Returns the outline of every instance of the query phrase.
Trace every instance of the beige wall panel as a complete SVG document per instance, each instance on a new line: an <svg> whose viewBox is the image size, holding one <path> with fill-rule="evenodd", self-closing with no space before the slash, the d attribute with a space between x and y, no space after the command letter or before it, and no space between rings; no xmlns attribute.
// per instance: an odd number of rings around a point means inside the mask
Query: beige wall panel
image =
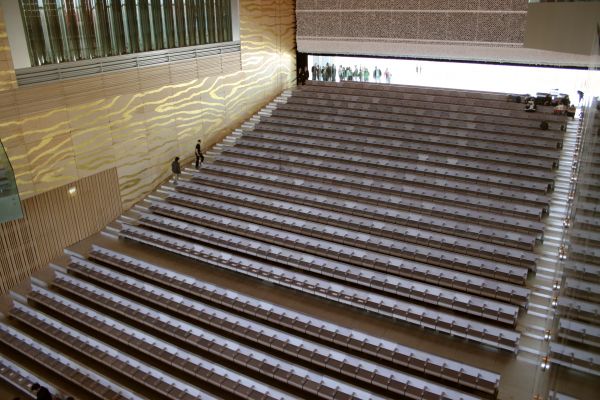
<svg viewBox="0 0 600 400"><path fill-rule="evenodd" d="M75 148L75 160L78 176L80 178L92 175L107 168L115 168L117 165L115 156L112 145L102 147L94 145L87 148Z"/></svg>
<svg viewBox="0 0 600 400"><path fill-rule="evenodd" d="M55 108L54 110L36 114L30 114L21 120L21 128L23 135L23 139L25 143L34 145L43 140L66 134L70 131L69 116L66 107L62 106L59 108Z"/></svg>
<svg viewBox="0 0 600 400"><path fill-rule="evenodd" d="M16 86L16 78L12 61L12 59L4 21L4 16L0 8L0 91L8 91L14 89Z"/></svg>
<svg viewBox="0 0 600 400"><path fill-rule="evenodd" d="M0 119L0 139L4 145L10 148L20 146L24 146L25 143L23 139L23 135L22 130L20 126L14 123L8 122L3 122ZM12 108L11 109L16 113L16 109Z"/></svg>
<svg viewBox="0 0 600 400"><path fill-rule="evenodd" d="M6 142L2 141L5 143L5 149L9 158L17 180L19 183L19 192L21 197L29 197L35 194L35 188L33 183L33 179L31 171L31 165L29 161L27 148L25 144L6 146Z"/></svg>
<svg viewBox="0 0 600 400"><path fill-rule="evenodd" d="M47 191L55 187L61 186L73 181L77 180L78 176L75 164L75 158L70 133L45 138L39 142L28 144L27 147L28 158L30 163L33 181L36 191L40 193Z"/></svg>
<svg viewBox="0 0 600 400"><path fill-rule="evenodd" d="M240 18L242 52L230 53L197 60L179 62L164 66L136 69L8 90L0 101L0 127L3 142L8 143L8 152L16 157L15 170L21 195L26 198L84 176L93 175L114 166L120 183L124 206L129 206L144 195L169 174L169 164L174 154L190 159L196 142L201 137L205 151L294 82L295 74L294 2L278 0L240 0ZM0 41L4 30L0 28Z"/></svg>
<svg viewBox="0 0 600 400"><path fill-rule="evenodd" d="M204 152L293 83L295 78L295 51L294 2L281 0L240 0L240 31L243 51L163 66L142 68L47 84L16 88L5 31L0 17L0 91L0 134L15 171L26 214L25 219L0 225L0 291L5 291L61 253L63 248L97 231L171 175L170 164L174 155L191 162L196 141L201 138ZM69 197L65 190L72 185L77 185L77 197Z"/></svg>
<svg viewBox="0 0 600 400"><path fill-rule="evenodd" d="M74 182L70 185L76 186L77 192L75 196L68 195L66 186L60 187L23 201L24 219L8 222L0 225L0 293L4 293L36 270L44 266L62 253L64 247L74 243L100 230L122 212L116 169L109 169L97 174Z"/></svg>
<svg viewBox="0 0 600 400"><path fill-rule="evenodd" d="M90 98L96 97L98 93L101 93L104 87L103 84L103 79L101 75L94 75L96 76L84 78L70 79L62 81L63 91L64 95L68 96L75 95L89 94Z"/></svg>
<svg viewBox="0 0 600 400"><path fill-rule="evenodd" d="M20 107L22 113L27 113L28 111L37 112L41 109L42 106L49 107L48 110L52 109L52 102L55 102L54 105L64 103L63 98L64 94L62 85L59 83L51 83L32 86L21 87L16 90L17 101Z"/></svg>

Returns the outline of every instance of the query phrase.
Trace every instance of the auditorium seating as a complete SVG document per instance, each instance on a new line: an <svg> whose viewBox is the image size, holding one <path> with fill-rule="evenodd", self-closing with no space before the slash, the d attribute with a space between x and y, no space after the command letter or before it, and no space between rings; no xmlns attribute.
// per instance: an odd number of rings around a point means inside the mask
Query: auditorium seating
<svg viewBox="0 0 600 400"><path fill-rule="evenodd" d="M505 255L500 247L496 253L490 249L490 257L494 262L470 255L456 256L448 250L460 253L464 252L451 242L439 250L432 246L426 246L433 239L427 231L415 246L407 241L400 241L401 234L397 234L398 240L393 240L372 234L367 236L352 230L332 227L328 225L307 222L287 217L284 222L281 216L256 213L257 219L268 220L281 229L249 225L241 220L164 203L153 203L149 209L155 213L166 215L193 223L216 227L222 230L254 237L270 243L286 245L302 240L305 252L314 247L314 253L330 257L332 251L336 253L339 260L354 258L351 254L356 247L371 250L362 254L378 257L380 252L444 267L472 273L478 275L489 276L502 280L522 282L518 277L526 277L526 269L516 268L510 264L525 264L521 251L507 252ZM486 248L479 248L480 253L485 253ZM297 231L303 234L292 233Z"/></svg>
<svg viewBox="0 0 600 400"><path fill-rule="evenodd" d="M218 335L107 291L66 275L59 275L55 285L78 294L88 293L95 302L112 311L128 316L135 315L135 319L150 328L157 329L164 335L178 339L202 351L210 353L233 363L242 368L247 368L300 389L314 388L314 394L322 398L335 398L340 397L375 398L379 397L351 385L324 377L310 370L237 342L234 338L247 339L289 356L307 361L315 368L323 368L337 371L352 378L371 383L397 394L404 395L406 391L430 391L431 395L440 395L444 389L433 383L405 374L303 339L201 303L190 300L154 286L145 286L145 290L152 294L151 299L185 316L221 329L227 336ZM65 312L73 314L72 309L81 307L42 289L36 289L33 294L36 301L55 304ZM94 313L92 322L93 326L106 325L107 318ZM141 282L128 278L129 283L140 287ZM142 300L145 292L133 290ZM245 386L256 383L245 377ZM455 392L456 397L472 398L466 395ZM108 332L116 326L111 321L108 326ZM253 398L244 392L240 395L244 398ZM254 390L259 392L262 385L257 385ZM236 391L244 389L237 386ZM85 315L92 313L89 309Z"/></svg>
<svg viewBox="0 0 600 400"><path fill-rule="evenodd" d="M348 141L347 135L330 135L331 139L327 139L320 136L292 136L281 133L262 132L256 130L246 133L238 142L240 149L248 149L267 150L273 148L279 152L293 153L298 152L309 155L317 154L322 157L320 150L327 150L327 159L343 159L343 155L361 154L361 164L383 164L383 160L395 161L388 166L400 169L405 169L418 174L429 175L443 173L452 178L470 181L488 181L490 185L509 186L525 188L534 188L544 193L551 189L553 182L551 177L544 179L545 174L530 176L515 168L499 166L491 164L483 165L479 162L471 162L467 160L457 160L456 166L451 167L435 156L418 158L413 154L404 154L394 151L391 140L389 148L382 146L374 146L369 143ZM237 146L229 150L238 149Z"/></svg>
<svg viewBox="0 0 600 400"><path fill-rule="evenodd" d="M30 389L33 384L37 383L49 390L52 395L58 395L58 391L49 384L22 367L18 364L5 358L0 358L0 378L6 383L16 388L21 393L30 399L35 399L35 394Z"/></svg>
<svg viewBox="0 0 600 400"><path fill-rule="evenodd" d="M288 271L248 259L226 255L219 266L256 277L267 282L278 284L375 313L390 317L433 330L467 338L499 348L516 351L520 335L514 331L495 327L430 309L362 290L301 274ZM175 253L210 263L223 257L223 252L213 252L207 247L138 228L124 226L121 231L121 236ZM268 246L256 249L256 255L266 255L269 260L285 264L290 259L284 254L270 251ZM220 241L220 246L230 242L229 248L237 249L241 241L228 242Z"/></svg>
<svg viewBox="0 0 600 400"><path fill-rule="evenodd" d="M245 314L262 319L302 334L382 359L389 361L397 365L424 372L442 379L457 381L493 394L499 382L498 375L426 353L351 330L263 301L258 301L250 297L203 282L95 245L88 255L93 259L103 262L119 269L158 283L169 282L168 286L194 296L205 299L234 310L241 311ZM255 322L246 321L256 331L277 331ZM212 309L207 314L228 316L224 312ZM230 322L230 325L240 325L242 319L236 316L236 322ZM65 275L62 279L71 279ZM298 337L294 340L304 340Z"/></svg>
<svg viewBox="0 0 600 400"><path fill-rule="evenodd" d="M584 120L577 130L581 133L574 145L575 160L572 167L574 174L570 179L571 185L568 191L568 201L567 218L564 222L565 228L564 238L560 245L562 274L555 283L555 303L558 317L553 328L552 341L549 346L547 357L556 370L552 373L558 376L564 376L566 380L587 374L592 375L595 381L600 373L600 306L600 256L597 250L600 243L598 232L600 221L598 211L598 180L600 171L597 159L598 142L595 134L599 120ZM557 386L555 390L571 395L570 388ZM572 398L563 394L551 398Z"/></svg>
<svg viewBox="0 0 600 400"><path fill-rule="evenodd" d="M526 188L532 191L538 190L545 193L548 185L531 182L511 180L483 174L459 174L450 168L438 169L428 169L388 160L383 160L373 157L356 156L334 150L328 150L326 156L322 156L325 150L313 150L309 148L299 148L293 145L267 144L261 144L258 149L248 149L245 140L238 140L237 146L223 150L223 163L234 163L241 158L247 158L256 161L252 166L259 168L261 164L276 162L290 167L290 171L285 171L292 173L297 165L304 166L308 169L317 167L334 173L365 176L386 181L399 181L416 186L423 186L435 190L440 185L446 190L462 193L475 193L483 197L500 198L548 208L548 200L546 196L526 193L515 190L496 188L491 186L513 186L519 189ZM475 187L467 182L462 181L477 181L480 185ZM439 181L433 178L438 175L443 175L445 180Z"/></svg>
<svg viewBox="0 0 600 400"><path fill-rule="evenodd" d="M340 137L344 140L359 141L370 145L374 144L393 148L399 151L418 151L427 155L432 154L446 155L469 160L507 166L520 166L532 170L539 169L545 172L558 166L558 160L552 159L534 158L517 154L504 154L483 149L465 148L456 147L451 143L423 142L416 139L399 141L395 139L394 133L383 130L378 130L371 132L359 128L343 130L339 127L338 129L318 129L319 126L312 127L298 126L294 124L285 124L283 120L276 121L271 119L261 121L255 132L260 133L264 132L273 133L283 133L312 137L336 138Z"/></svg>
<svg viewBox="0 0 600 400"><path fill-rule="evenodd" d="M243 398L289 398L290 394L282 392L232 370L223 368L209 360L198 356L191 352L176 347L165 341L106 316L40 288L35 288L30 295L36 301L53 310L71 318L80 320L100 334L115 338L126 345L133 346L147 355L168 363L174 368L193 375L199 379ZM161 322L177 328L169 330L172 335L176 331L180 340L192 343L198 348L233 362L242 367L253 368L264 375L267 369L273 370L268 374L287 383L300 382L315 389L314 394L321 392L319 397L333 398L336 388L342 384L333 380L326 380L314 373L297 366L290 365L286 361L247 347L223 337L195 327L182 321ZM17 310L12 312L19 318L46 318L30 310L24 310L17 305ZM346 388L367 399L378 397L354 387ZM127 299L119 299L120 311L124 312L127 305ZM392 372L384 377L390 381L394 381ZM139 315L142 311L133 307L133 315ZM146 309L147 313L152 316L154 311ZM185 389L191 394L195 392ZM323 397L321 393L329 393Z"/></svg>
<svg viewBox="0 0 600 400"><path fill-rule="evenodd" d="M7 346L17 345L31 365L48 365L81 391L89 385L107 398L337 399L503 399L502 375L512 363L531 362L531 340L538 334L522 323L539 315L534 281L541 258L547 275L547 255L537 251L544 240L545 220L553 204L554 181L563 141L564 118L547 114L545 108L530 116L504 95L388 85L309 83L270 104L209 154L200 170L185 169L178 183L168 182L118 218L99 235L71 247L28 287L15 292L9 318L0 324L0 341ZM597 289L588 282L598 272L588 258L570 262L567 295L555 300L561 323L555 336L570 343L551 345L548 362L598 374L598 359L571 344L599 347L598 308L592 303ZM541 120L549 121L550 130L539 130ZM284 292L290 301L276 300ZM26 365L11 370L25 371Z"/></svg>
<svg viewBox="0 0 600 400"><path fill-rule="evenodd" d="M558 364L583 372L589 373L595 375L600 375L600 356L596 353L589 352L573 347L554 342L550 344L550 351L549 355L552 362Z"/></svg>
<svg viewBox="0 0 600 400"><path fill-rule="evenodd" d="M176 187L177 192L170 192L166 198L169 202L203 210L215 210L223 203L249 206L256 209L275 212L285 215L312 221L327 221L328 224L355 229L367 233L374 229L382 235L393 238L397 231L409 227L487 242L528 250L532 250L536 243L536 236L499 229L492 229L482 225L468 224L444 218L434 217L414 212L406 212L390 208L369 206L368 204L352 203L337 204L327 201L331 198L316 195L309 197L305 196L301 203L294 203L261 196L252 195L243 192L196 184L182 183ZM316 205L310 207L307 203Z"/></svg>
<svg viewBox="0 0 600 400"><path fill-rule="evenodd" d="M93 396L99 396L105 399L116 399L141 400L141 397L110 381L104 377L90 370L81 364L70 359L60 354L54 349L40 343L36 340L18 330L4 324L0 322L0 342L26 357L31 361L58 373L71 384L89 393ZM151 382L158 384L159 379L152 379Z"/></svg>
<svg viewBox="0 0 600 400"><path fill-rule="evenodd" d="M383 214L379 213L379 219L387 220L398 210L402 210L434 216L442 216L452 220L470 222L497 227L535 234L538 240L543 239L543 223L515 218L451 206L442 205L417 199L413 200L397 196L387 196L343 189L333 189L328 185L312 184L310 188L305 186L297 188L304 181L296 181L297 185L281 188L281 183L274 187L269 183L261 184L245 179L224 177L216 174L212 176L208 170L201 178L191 179L199 184L239 191L245 193L267 195L272 198L310 205L342 211L349 209L349 213L353 215L363 213L367 216L377 213L373 210L382 210ZM175 190L194 194L195 187L182 182Z"/></svg>

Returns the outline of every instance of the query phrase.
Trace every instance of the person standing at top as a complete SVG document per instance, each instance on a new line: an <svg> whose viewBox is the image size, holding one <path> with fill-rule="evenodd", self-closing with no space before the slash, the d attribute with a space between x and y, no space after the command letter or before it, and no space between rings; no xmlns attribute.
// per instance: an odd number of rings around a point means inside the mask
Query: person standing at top
<svg viewBox="0 0 600 400"><path fill-rule="evenodd" d="M337 81L336 80L337 72L335 64L332 64L331 69L332 69L331 80L333 82Z"/></svg>
<svg viewBox="0 0 600 400"><path fill-rule="evenodd" d="M340 64L339 71L339 80L341 83L344 79L345 72L345 68L341 65Z"/></svg>
<svg viewBox="0 0 600 400"><path fill-rule="evenodd" d="M204 157L202 153L201 146L201 140L198 140L198 141L195 147L195 158L196 156L195 168L198 169L199 167L199 163L204 162Z"/></svg>
<svg viewBox="0 0 600 400"><path fill-rule="evenodd" d="M365 67L363 72L363 76L364 82L369 82L370 74L370 73L367 67Z"/></svg>
<svg viewBox="0 0 600 400"><path fill-rule="evenodd" d="M180 160L179 157L175 157L175 158L171 165L172 173L174 174L173 176L174 182L177 186L178 182L179 176L181 173L181 167L179 161Z"/></svg>
<svg viewBox="0 0 600 400"><path fill-rule="evenodd" d="M390 84L391 83L391 79L392 75L388 68L387 67L384 74L386 81L386 83Z"/></svg>
<svg viewBox="0 0 600 400"><path fill-rule="evenodd" d="M375 82L380 83L381 73L381 69L380 71L376 65L375 68L373 72L373 77L375 81Z"/></svg>

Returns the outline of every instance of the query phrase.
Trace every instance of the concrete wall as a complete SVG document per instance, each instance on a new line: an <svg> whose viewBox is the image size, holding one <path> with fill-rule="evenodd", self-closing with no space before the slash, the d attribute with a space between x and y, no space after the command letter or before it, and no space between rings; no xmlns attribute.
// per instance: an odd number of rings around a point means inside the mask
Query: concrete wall
<svg viewBox="0 0 600 400"><path fill-rule="evenodd" d="M530 4L528 10L528 23L524 43L525 47L539 49L587 55L599 53L597 37L598 33L597 28L600 23L600 2L572 2L564 3L544 3Z"/></svg>

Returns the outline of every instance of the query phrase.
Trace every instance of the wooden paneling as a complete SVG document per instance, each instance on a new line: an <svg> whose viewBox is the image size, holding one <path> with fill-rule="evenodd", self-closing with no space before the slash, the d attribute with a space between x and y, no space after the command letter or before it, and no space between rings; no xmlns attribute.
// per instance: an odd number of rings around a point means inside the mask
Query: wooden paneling
<svg viewBox="0 0 600 400"><path fill-rule="evenodd" d="M23 207L25 218L0 224L0 292L4 293L36 270L44 266L53 259L62 254L64 248L99 231L122 212L118 179L116 169L112 168L28 199L23 202ZM68 187L76 187L76 193L72 196L68 192Z"/></svg>
<svg viewBox="0 0 600 400"><path fill-rule="evenodd" d="M12 59L4 21L4 17L2 9L0 7L0 92L6 90L14 89L16 86L16 77L12 61Z"/></svg>
<svg viewBox="0 0 600 400"><path fill-rule="evenodd" d="M111 168L116 168L124 207L129 207L148 193L169 174L170 160L177 155L185 159L192 157L196 141L202 138L204 150L216 143L283 90L294 84L295 64L294 2L278 0L240 0L240 30L242 51L197 60L175 62L166 66L142 68L9 90L5 90L0 96L6 98L7 111L0 110L0 135L13 164L21 197L28 198ZM4 31L0 25L0 41Z"/></svg>

